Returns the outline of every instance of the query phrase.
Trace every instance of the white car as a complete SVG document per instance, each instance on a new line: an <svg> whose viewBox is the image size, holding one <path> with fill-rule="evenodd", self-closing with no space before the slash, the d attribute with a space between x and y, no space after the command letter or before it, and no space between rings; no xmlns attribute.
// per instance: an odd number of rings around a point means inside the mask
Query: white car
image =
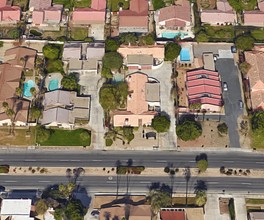
<svg viewBox="0 0 264 220"><path fill-rule="evenodd" d="M224 82L223 85L223 91L228 91L228 87L226 82Z"/></svg>

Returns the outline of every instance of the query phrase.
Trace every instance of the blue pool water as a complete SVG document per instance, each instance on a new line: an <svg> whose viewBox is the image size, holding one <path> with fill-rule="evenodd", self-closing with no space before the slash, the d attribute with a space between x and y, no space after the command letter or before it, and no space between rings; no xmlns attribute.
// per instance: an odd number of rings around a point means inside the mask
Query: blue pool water
<svg viewBox="0 0 264 220"><path fill-rule="evenodd" d="M164 32L166 33L162 33L162 37L165 38L169 39L173 39L178 36L180 36L181 40L182 39L186 36L188 35L188 33L180 32L170 32L172 33Z"/></svg>
<svg viewBox="0 0 264 220"><path fill-rule="evenodd" d="M180 61L190 61L190 52L188 48L182 48L180 52Z"/></svg>
<svg viewBox="0 0 264 220"><path fill-rule="evenodd" d="M124 80L124 75L122 74L116 73L118 74L114 74L113 77L113 83L117 83L125 81Z"/></svg>
<svg viewBox="0 0 264 220"><path fill-rule="evenodd" d="M48 88L49 86L48 90L49 88L49 91L57 90L59 87L59 83L58 79L52 79L50 82Z"/></svg>
<svg viewBox="0 0 264 220"><path fill-rule="evenodd" d="M28 81L24 83L24 88L23 95L26 97L32 97L32 95L30 91L31 88L35 87L35 84L33 80L28 80Z"/></svg>

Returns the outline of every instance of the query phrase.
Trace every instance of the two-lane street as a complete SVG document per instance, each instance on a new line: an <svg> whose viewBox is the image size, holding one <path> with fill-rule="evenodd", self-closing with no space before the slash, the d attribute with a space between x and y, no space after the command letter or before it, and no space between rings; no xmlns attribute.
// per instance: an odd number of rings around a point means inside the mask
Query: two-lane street
<svg viewBox="0 0 264 220"><path fill-rule="evenodd" d="M51 152L38 152L30 151L9 153L11 152L0 151L0 164L6 164L14 166L27 166L58 167L115 167L119 160L124 166L128 160L132 161L134 165L142 165L148 167L164 167L172 163L174 167L196 167L195 157L201 153L199 152L187 152L165 151L99 151L73 152L69 151ZM264 155L257 153L230 152L226 151L226 152L206 152L210 168L218 168L222 166L233 168L254 169L252 168L264 169Z"/></svg>

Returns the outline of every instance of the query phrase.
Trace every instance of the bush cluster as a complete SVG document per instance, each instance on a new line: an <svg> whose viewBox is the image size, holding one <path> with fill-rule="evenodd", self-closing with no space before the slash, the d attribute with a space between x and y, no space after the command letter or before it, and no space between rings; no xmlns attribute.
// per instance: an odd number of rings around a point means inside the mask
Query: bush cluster
<svg viewBox="0 0 264 220"><path fill-rule="evenodd" d="M141 174L141 172L145 170L145 167L143 166L118 166L116 170L116 173L119 174Z"/></svg>
<svg viewBox="0 0 264 220"><path fill-rule="evenodd" d="M9 165L0 165L0 173L9 173L9 167L10 169Z"/></svg>
<svg viewBox="0 0 264 220"><path fill-rule="evenodd" d="M244 169L239 169L239 170L228 168L230 169L228 169L223 166L221 167L220 168L220 173L223 174L228 175L226 176L235 175L242 175L246 176L251 174L249 173L251 173L249 169L243 170Z"/></svg>

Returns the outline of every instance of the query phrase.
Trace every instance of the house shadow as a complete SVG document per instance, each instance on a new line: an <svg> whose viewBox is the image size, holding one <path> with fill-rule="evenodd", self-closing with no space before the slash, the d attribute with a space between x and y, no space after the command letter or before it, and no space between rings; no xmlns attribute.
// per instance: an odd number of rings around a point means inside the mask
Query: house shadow
<svg viewBox="0 0 264 220"><path fill-rule="evenodd" d="M133 201L133 199L129 196L124 196L123 198L119 198L112 201L112 202L101 205L101 208L117 207L121 204L130 205L136 206L145 204L146 200L147 199L143 199L138 201Z"/></svg>

